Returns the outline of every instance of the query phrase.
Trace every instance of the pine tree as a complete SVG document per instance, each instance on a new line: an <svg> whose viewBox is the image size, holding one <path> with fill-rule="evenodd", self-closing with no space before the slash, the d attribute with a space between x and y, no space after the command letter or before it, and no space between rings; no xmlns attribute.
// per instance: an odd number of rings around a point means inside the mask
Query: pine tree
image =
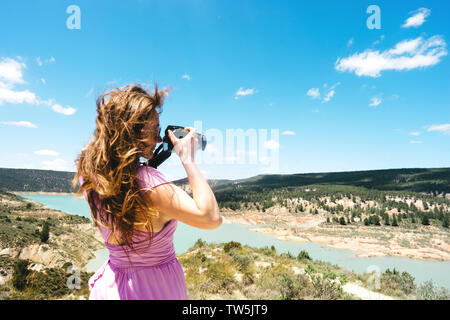
<svg viewBox="0 0 450 320"><path fill-rule="evenodd" d="M386 225L390 225L389 215L387 214L385 215L384 224Z"/></svg>
<svg viewBox="0 0 450 320"><path fill-rule="evenodd" d="M398 226L396 215L393 215L392 226L396 227L397 226Z"/></svg>
<svg viewBox="0 0 450 320"><path fill-rule="evenodd" d="M425 225L429 225L430 223L429 224L429 219L427 214L424 214L422 217L422 224Z"/></svg>
<svg viewBox="0 0 450 320"><path fill-rule="evenodd" d="M41 232L40 233L40 238L41 242L47 242L47 241L49 238L49 224L46 220L46 222L44 222L43 228Z"/></svg>
<svg viewBox="0 0 450 320"><path fill-rule="evenodd" d="M20 291L22 291L26 286L27 281L27 277L29 273L28 266L28 261L26 260L18 260L14 266L14 269L12 279L13 286Z"/></svg>
<svg viewBox="0 0 450 320"><path fill-rule="evenodd" d="M442 227L443 226L445 228L449 228L449 218L447 214L443 219Z"/></svg>

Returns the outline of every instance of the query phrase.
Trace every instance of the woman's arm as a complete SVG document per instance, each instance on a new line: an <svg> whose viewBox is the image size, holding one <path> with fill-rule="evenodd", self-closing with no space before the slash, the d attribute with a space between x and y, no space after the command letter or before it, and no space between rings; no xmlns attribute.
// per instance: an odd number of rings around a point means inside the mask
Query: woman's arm
<svg viewBox="0 0 450 320"><path fill-rule="evenodd" d="M185 191L173 184L165 184L154 188L152 192L148 193L153 207L169 218L175 219L192 226L204 229L213 229L219 227L222 223L222 219L218 205L212 190L194 162L194 155L197 147L195 143L195 129L186 128L190 133L182 139L177 139L169 130L169 136L173 142L175 151L179 156L186 171L193 195L193 199Z"/></svg>

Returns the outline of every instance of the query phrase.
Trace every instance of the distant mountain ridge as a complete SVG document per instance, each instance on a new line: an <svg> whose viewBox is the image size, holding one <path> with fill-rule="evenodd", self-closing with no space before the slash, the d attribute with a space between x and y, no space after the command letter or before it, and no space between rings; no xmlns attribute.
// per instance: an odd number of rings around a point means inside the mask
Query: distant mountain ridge
<svg viewBox="0 0 450 320"><path fill-rule="evenodd" d="M423 192L438 195L450 194L450 168L433 168L429 169L419 168L412 169L393 169L319 173L295 174L280 174L260 175L249 178L236 180L216 179L208 180L214 191L241 188L258 188L262 187L270 189L285 187L305 186L314 184L345 185L364 187L369 189ZM75 192L70 183L74 176L74 172L28 169L18 169L0 168L0 189L6 191L29 192ZM188 179L184 178L173 182L178 185L188 185Z"/></svg>
<svg viewBox="0 0 450 320"><path fill-rule="evenodd" d="M58 192L62 193L65 192L69 193L74 191L71 186L71 182L74 176L75 172L29 169L20 169L0 168L0 190L8 191L29 192Z"/></svg>

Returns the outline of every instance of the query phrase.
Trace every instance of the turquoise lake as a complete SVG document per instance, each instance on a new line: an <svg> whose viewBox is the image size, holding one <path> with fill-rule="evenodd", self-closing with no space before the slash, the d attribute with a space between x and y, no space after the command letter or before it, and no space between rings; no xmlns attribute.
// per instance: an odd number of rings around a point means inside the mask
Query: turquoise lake
<svg viewBox="0 0 450 320"><path fill-rule="evenodd" d="M219 242L237 241L243 244L258 248L274 246L278 253L289 252L295 256L302 250L306 250L312 258L324 261L361 273L376 269L382 272L388 268L407 272L414 276L417 284L430 280L439 285L450 289L450 261L426 261L401 257L382 257L360 258L355 256L358 252L346 250L329 248L322 244L316 243L305 243L281 241L272 236L250 231L253 226L233 224L222 224L219 228L212 230L201 230L178 222L178 226L174 236L175 253L180 254L186 252L199 238L210 243ZM91 218L89 206L83 199L79 199L69 195L20 195L24 197L46 205L47 207L69 213ZM87 272L94 272L108 257L108 252L105 248L96 252L96 259L91 260L86 266Z"/></svg>

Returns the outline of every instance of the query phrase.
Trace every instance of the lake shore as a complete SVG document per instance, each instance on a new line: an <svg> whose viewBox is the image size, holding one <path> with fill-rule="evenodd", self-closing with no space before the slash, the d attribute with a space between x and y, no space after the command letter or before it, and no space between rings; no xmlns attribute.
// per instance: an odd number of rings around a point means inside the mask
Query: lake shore
<svg viewBox="0 0 450 320"><path fill-rule="evenodd" d="M53 192L41 192L43 191L36 192L26 191L28 192L14 191L7 191L13 194L20 195L70 195L74 196L77 194L73 193Z"/></svg>
<svg viewBox="0 0 450 320"><path fill-rule="evenodd" d="M355 252L355 256L360 258L387 256L396 256L431 261L450 261L450 242L449 233L430 226L425 229L421 227L410 229L386 227L368 227L354 224L343 226L339 226L326 223L326 219L320 215L307 215L294 217L282 211L276 212L277 222L270 216L256 211L245 214L224 210L222 214L224 223L247 225L266 225L267 227L250 228L251 231L273 236L277 239L282 241L319 243L335 249L345 249ZM65 195L76 196L72 193L32 192L34 193L14 192L18 194L43 195Z"/></svg>
<svg viewBox="0 0 450 320"><path fill-rule="evenodd" d="M397 230L386 235L387 232L380 228L355 226L335 226L322 223L326 220L319 218L309 217L302 223L300 223L294 227L264 227L250 228L249 230L273 236L277 239L282 241L305 242L311 242L324 244L328 247L336 249L343 249L354 251L356 257L363 257L396 256L429 261L450 261L450 243L447 234L435 230L432 239L428 238L429 232L421 234L421 230ZM230 223L248 225L255 225L260 224L258 220L235 216L231 217L224 217L224 223Z"/></svg>

